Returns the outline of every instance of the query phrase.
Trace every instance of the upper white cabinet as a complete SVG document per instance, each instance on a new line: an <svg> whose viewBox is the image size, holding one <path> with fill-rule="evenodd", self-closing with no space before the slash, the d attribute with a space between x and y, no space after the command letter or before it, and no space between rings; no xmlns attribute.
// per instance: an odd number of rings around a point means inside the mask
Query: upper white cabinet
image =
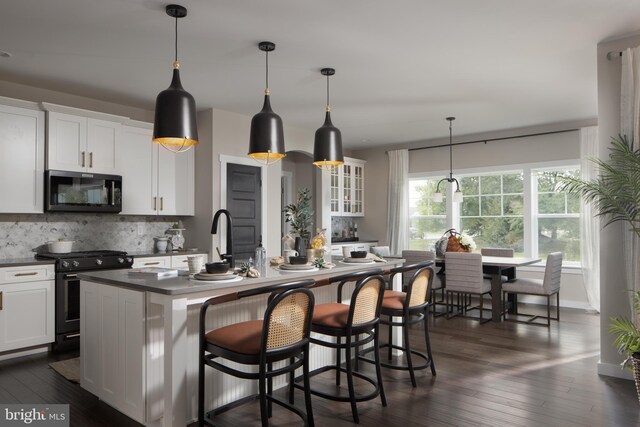
<svg viewBox="0 0 640 427"><path fill-rule="evenodd" d="M119 174L118 160L121 136L121 124L117 122L92 118L79 115L69 114L53 111L48 111L47 116L47 169L110 174Z"/></svg>
<svg viewBox="0 0 640 427"><path fill-rule="evenodd" d="M45 126L44 112L36 110L34 105L34 109L0 105L0 194L5 196L0 198L0 213L43 213L44 162L45 142L44 136ZM6 101L0 99L0 104Z"/></svg>
<svg viewBox="0 0 640 427"><path fill-rule="evenodd" d="M124 125L122 132L123 147L126 147L126 154L121 157L120 161L123 180L123 206L121 214L138 215L180 215L185 216L194 215L194 197L195 165L194 148L184 153L173 153L156 144L152 143L152 133L150 126L140 127Z"/></svg>
<svg viewBox="0 0 640 427"><path fill-rule="evenodd" d="M345 163L332 171L330 180L330 191L331 197L330 204L332 216L349 216L360 217L364 216L364 169L366 161L345 157Z"/></svg>

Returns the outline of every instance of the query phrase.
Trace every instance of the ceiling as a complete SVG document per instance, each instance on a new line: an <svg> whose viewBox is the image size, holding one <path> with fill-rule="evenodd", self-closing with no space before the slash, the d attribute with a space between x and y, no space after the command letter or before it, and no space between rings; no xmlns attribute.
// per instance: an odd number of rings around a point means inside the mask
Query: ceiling
<svg viewBox="0 0 640 427"><path fill-rule="evenodd" d="M287 125L315 130L323 121L325 82L319 71L323 66L337 68L331 82L333 123L342 130L345 147L354 148L439 138L449 134L445 116L457 116L453 133L459 135L596 118L597 114L596 44L601 41L640 31L640 0L539 0L535 1L479 0L335 0L313 1L273 0L181 0L189 15L179 22L179 55L183 85L195 98L199 110L212 107L253 116L261 108L264 85L264 54L257 49L257 42L268 39L278 46L269 58L272 106ZM12 58L0 58L0 79L153 110L156 94L169 85L173 52L173 20L164 13L166 2L154 0L0 0L3 18L0 27L0 50L10 51Z"/></svg>

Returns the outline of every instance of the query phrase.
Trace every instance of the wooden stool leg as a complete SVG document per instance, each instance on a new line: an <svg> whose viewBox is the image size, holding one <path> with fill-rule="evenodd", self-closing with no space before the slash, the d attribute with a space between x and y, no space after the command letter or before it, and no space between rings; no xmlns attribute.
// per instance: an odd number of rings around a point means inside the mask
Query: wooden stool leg
<svg viewBox="0 0 640 427"><path fill-rule="evenodd" d="M273 378L268 376L267 381L267 393L270 397L273 393ZM272 402L269 398L267 401L268 409L268 418L272 418ZM267 366L267 372L268 372L272 371L273 367L272 363L268 363Z"/></svg>
<svg viewBox="0 0 640 427"><path fill-rule="evenodd" d="M314 427L314 420L312 407L311 394L310 389L311 391L309 376L309 345L307 345L304 350L303 357L304 357L303 366L304 388L305 404L306 408L307 424L308 427ZM293 401L290 402L293 403Z"/></svg>
<svg viewBox="0 0 640 427"><path fill-rule="evenodd" d="M354 387L352 370L351 355L351 337L347 337L347 344L345 350L346 365L347 375L348 389L351 407L352 413L353 418L355 423L359 423L359 418L355 398L355 391Z"/></svg>
<svg viewBox="0 0 640 427"><path fill-rule="evenodd" d="M404 350L407 361L407 365L410 375L411 382L414 389L417 385L415 375L413 367L411 351L410 342L410 337L408 325L403 320L402 330L403 328Z"/></svg>
<svg viewBox="0 0 640 427"><path fill-rule="evenodd" d="M380 355L378 350L379 348L379 324L375 326L374 335L374 347L375 363L377 380L380 393L380 396L382 404L385 408L387 405L386 398L383 385L380 361Z"/></svg>
<svg viewBox="0 0 640 427"><path fill-rule="evenodd" d="M336 385L340 387L341 381L341 370L340 372L341 364L341 349L337 347L336 352ZM338 347L341 343L341 337L337 337L336 340Z"/></svg>
<svg viewBox="0 0 640 427"><path fill-rule="evenodd" d="M393 342L393 326L389 324L388 329L388 345L389 343L387 354L387 358L390 362L392 359L392 348L391 346ZM391 323L394 317L390 316L389 317L389 323Z"/></svg>
<svg viewBox="0 0 640 427"><path fill-rule="evenodd" d="M259 396L261 417L261 421L262 427L269 427L268 419L268 415L267 392L267 387L265 375L265 371L266 367L261 366L260 369L261 370L258 382L259 382Z"/></svg>
<svg viewBox="0 0 640 427"><path fill-rule="evenodd" d="M426 309L425 311L424 326L425 340L427 352L427 354L429 358L431 371L434 376L436 375L435 365L433 359L431 347L428 320L428 315L427 317L428 312Z"/></svg>
<svg viewBox="0 0 640 427"><path fill-rule="evenodd" d="M295 370L291 370L289 373L289 403L293 405L294 404L295 374ZM291 357L289 361L290 365L293 365L295 362L295 357ZM305 355L305 362L306 360L306 353Z"/></svg>

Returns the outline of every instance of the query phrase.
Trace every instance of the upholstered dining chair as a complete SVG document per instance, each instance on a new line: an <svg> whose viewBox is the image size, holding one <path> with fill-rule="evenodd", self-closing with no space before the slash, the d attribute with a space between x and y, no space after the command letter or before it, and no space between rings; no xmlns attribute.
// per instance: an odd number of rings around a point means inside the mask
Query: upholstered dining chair
<svg viewBox="0 0 640 427"><path fill-rule="evenodd" d="M484 306L483 296L490 293L491 289L491 285L490 281L484 278L482 267L482 255L478 253L456 252L445 252L446 274L446 282L447 318L451 318L459 315L465 317L467 311L478 308L480 312L479 320L481 324L491 320L483 318ZM475 295L479 297L479 307L471 307L467 302L467 296ZM459 311L455 314L451 315L452 311L449 302L453 303L453 295L457 293L458 299L457 306ZM462 296L462 303L460 303L460 296Z"/></svg>
<svg viewBox="0 0 640 427"><path fill-rule="evenodd" d="M547 316L527 314L518 312L517 316L526 316L531 318L526 321L520 321L516 319L511 319L507 317L507 313L503 310L504 320L525 323L540 325L544 326L544 323L534 322L535 319L546 319L546 326L550 327L551 320L559 321L559 294L561 282L562 264L562 260L563 256L562 252L555 252L548 255L543 279L519 278L502 285L503 297L510 293L541 296L546 297L547 307ZM551 317L551 304L550 300L552 295L556 295L556 317Z"/></svg>
<svg viewBox="0 0 640 427"><path fill-rule="evenodd" d="M444 292L445 290L445 282L442 277L434 274L430 290L429 300L432 307L432 312L435 317L446 314L444 312L438 313L435 309L436 306L445 306ZM402 258L406 260L406 265L416 264L426 261L433 261L435 264L436 256L435 251L409 250L402 250ZM406 272L402 273L403 281L403 290L406 289L413 275L414 274ZM441 291L440 299L436 299L437 290Z"/></svg>
<svg viewBox="0 0 640 427"><path fill-rule="evenodd" d="M481 253L483 256L506 257L514 258L514 249L510 248L481 248ZM503 270L504 274L506 280L510 280L515 277L515 269L513 268ZM485 275L485 279L486 278L490 279L491 275Z"/></svg>
<svg viewBox="0 0 640 427"><path fill-rule="evenodd" d="M370 249L371 253L378 256L383 258L391 256L390 250L390 246L372 246Z"/></svg>

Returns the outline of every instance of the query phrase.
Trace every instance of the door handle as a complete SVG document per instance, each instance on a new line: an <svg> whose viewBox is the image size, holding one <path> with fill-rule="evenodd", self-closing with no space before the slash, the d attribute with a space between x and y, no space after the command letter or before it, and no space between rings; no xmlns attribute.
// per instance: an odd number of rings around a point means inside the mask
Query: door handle
<svg viewBox="0 0 640 427"><path fill-rule="evenodd" d="M111 181L111 205L114 206L115 206L115 181Z"/></svg>
<svg viewBox="0 0 640 427"><path fill-rule="evenodd" d="M0 291L0 311L3 310L3 292Z"/></svg>
<svg viewBox="0 0 640 427"><path fill-rule="evenodd" d="M93 168L93 154L91 151L89 154L89 168Z"/></svg>
<svg viewBox="0 0 640 427"><path fill-rule="evenodd" d="M160 211L164 210L163 209L163 197L160 197Z"/></svg>
<svg viewBox="0 0 640 427"><path fill-rule="evenodd" d="M84 151L82 151L81 154L82 158L82 162L81 166L84 167L85 167L86 152Z"/></svg>
<svg viewBox="0 0 640 427"><path fill-rule="evenodd" d="M13 276L15 277L30 276L38 275L37 274L37 272L30 272L28 273L17 273Z"/></svg>
<svg viewBox="0 0 640 427"><path fill-rule="evenodd" d="M159 262L147 262L143 264L146 266L154 265L158 265L161 263Z"/></svg>
<svg viewBox="0 0 640 427"><path fill-rule="evenodd" d="M153 210L156 211L157 209L157 197L154 196L153 199Z"/></svg>

